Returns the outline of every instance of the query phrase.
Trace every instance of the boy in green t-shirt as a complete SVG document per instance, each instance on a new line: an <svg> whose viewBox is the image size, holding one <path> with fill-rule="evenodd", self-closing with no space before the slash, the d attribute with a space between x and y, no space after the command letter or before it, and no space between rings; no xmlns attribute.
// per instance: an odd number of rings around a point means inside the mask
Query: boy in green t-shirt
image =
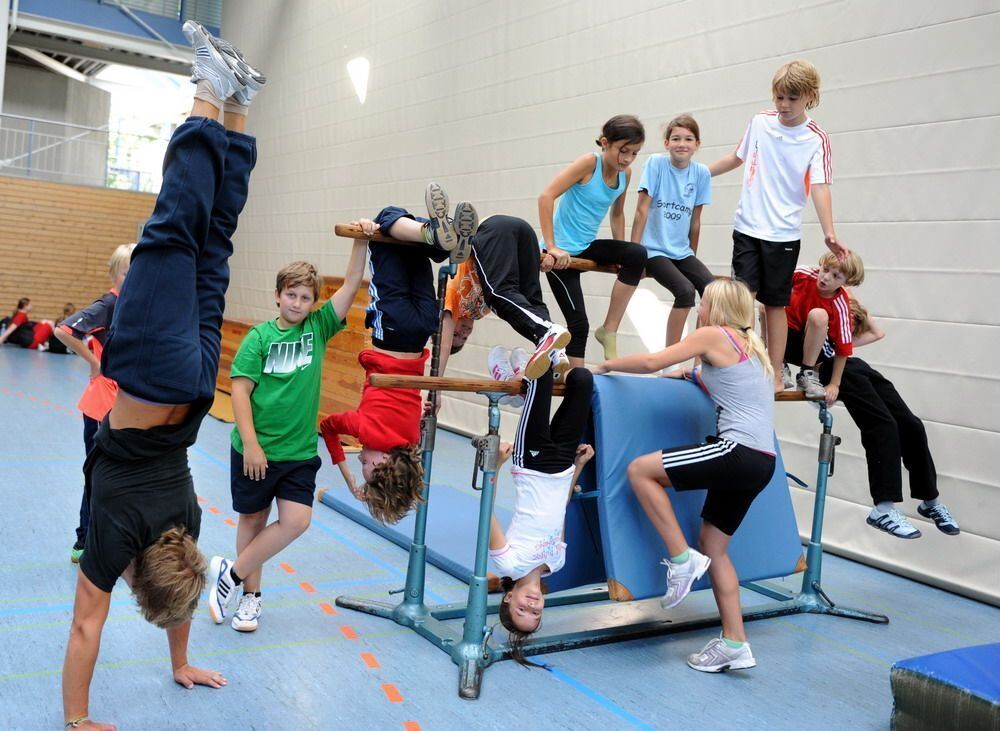
<svg viewBox="0 0 1000 731"><path fill-rule="evenodd" d="M231 490L234 510L239 513L235 562L218 555L212 558L208 574L210 612L215 623L221 623L237 586L243 582L244 592L231 624L238 631L249 632L257 629L261 609L260 590L262 565L302 534L310 524L316 475L321 463L317 453L317 423L323 362L327 341L341 330L364 274L367 241L355 241L343 285L325 305L310 311L320 294L320 277L313 265L299 260L277 272L275 296L279 316L253 327L243 340L231 365L233 409L236 423L231 436ZM272 502L277 501L278 519L267 525Z"/></svg>

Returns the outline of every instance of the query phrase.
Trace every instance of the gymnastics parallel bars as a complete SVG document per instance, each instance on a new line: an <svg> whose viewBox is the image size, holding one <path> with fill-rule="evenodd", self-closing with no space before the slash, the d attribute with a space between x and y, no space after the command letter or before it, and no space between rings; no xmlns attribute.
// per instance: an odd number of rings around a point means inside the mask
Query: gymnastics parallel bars
<svg viewBox="0 0 1000 731"><path fill-rule="evenodd" d="M459 669L459 696L466 699L479 698L484 668L511 655L507 644L491 648L487 616L497 608L488 601L487 559L489 530L499 464L499 397L522 391L523 382L373 374L369 379L371 386L480 393L489 399L489 429L486 435L472 440L477 449L476 463L483 476L475 560L467 602L426 608L418 619L400 610L407 601L396 605L358 597L338 596L336 605L390 619L407 626L449 654ZM821 588L823 516L828 477L832 472L835 448L840 439L832 434L832 416L823 399L808 399L803 392L786 391L775 395L776 402L809 401L818 404L822 430L819 447L816 491L811 536L807 546L802 584L798 594L765 582L744 582L744 587L778 601L743 611L745 621L802 613L827 614L877 623L889 623L885 615L835 605ZM717 613L708 613L681 621L664 619L623 624L533 639L523 648L527 656L716 625L719 620ZM584 589L561 592L547 601L547 607L608 599L608 590ZM443 621L465 617L461 636ZM408 599L413 588L408 572L406 593ZM561 393L563 389L557 385L553 393Z"/></svg>

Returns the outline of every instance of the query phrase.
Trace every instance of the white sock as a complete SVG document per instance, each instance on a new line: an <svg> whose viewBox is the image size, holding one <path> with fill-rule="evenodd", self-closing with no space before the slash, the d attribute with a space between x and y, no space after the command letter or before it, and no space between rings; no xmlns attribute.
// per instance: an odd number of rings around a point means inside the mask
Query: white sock
<svg viewBox="0 0 1000 731"><path fill-rule="evenodd" d="M924 500L923 503L924 507L931 508L937 506L939 502L939 498L935 498L930 500Z"/></svg>
<svg viewBox="0 0 1000 731"><path fill-rule="evenodd" d="M206 80L202 79L197 81L194 98L208 103L221 110L225 102L217 97L211 83Z"/></svg>
<svg viewBox="0 0 1000 731"><path fill-rule="evenodd" d="M874 508L875 512L881 515L884 515L890 512L894 507L894 503L891 501L881 501L876 504Z"/></svg>
<svg viewBox="0 0 1000 731"><path fill-rule="evenodd" d="M235 97L231 96L224 102L223 111L226 113L233 113L246 115L248 112L248 105L245 105L238 102Z"/></svg>

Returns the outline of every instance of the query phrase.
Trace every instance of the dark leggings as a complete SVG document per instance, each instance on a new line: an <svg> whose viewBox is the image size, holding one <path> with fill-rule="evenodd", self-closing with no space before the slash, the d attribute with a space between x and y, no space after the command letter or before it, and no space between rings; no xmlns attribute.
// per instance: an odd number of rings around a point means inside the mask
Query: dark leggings
<svg viewBox="0 0 1000 731"><path fill-rule="evenodd" d="M674 308L692 308L695 303L695 294L701 295L708 284L715 280L708 268L694 255L676 261L665 256L657 256L648 258L645 265L645 272L674 295Z"/></svg>
<svg viewBox="0 0 1000 731"><path fill-rule="evenodd" d="M585 308L579 270L564 269L551 271L546 274L551 289L567 323L572 339L566 350L569 357L584 358L587 339L590 327ZM595 241L573 257L591 260L601 264L616 264L621 266L617 278L622 283L631 286L637 286L641 279L646 263L647 251L642 245L618 240L604 239Z"/></svg>
<svg viewBox="0 0 1000 731"><path fill-rule="evenodd" d="M929 501L937 497L936 472L923 423L908 407L891 382L862 359L850 356L846 361L838 396L859 428L866 455L870 491L874 503L886 501L902 502L902 481L900 463L908 470L911 498ZM820 375L824 383L828 383L832 370L832 361L826 361L820 365Z"/></svg>
<svg viewBox="0 0 1000 731"><path fill-rule="evenodd" d="M525 402L518 426L514 445L513 462L514 466L551 474L562 472L574 463L576 452L590 413L593 384L593 374L585 368L574 368L565 376L565 390L562 402L550 422L549 418L554 380L551 370L535 381L529 381Z"/></svg>
<svg viewBox="0 0 1000 731"><path fill-rule="evenodd" d="M90 519L90 489L89 482L85 481L79 514L79 524L76 530L77 540L74 548L82 549L86 542ZM93 448L95 436L100 422L85 415L83 415L83 436L85 448L85 454L89 455Z"/></svg>

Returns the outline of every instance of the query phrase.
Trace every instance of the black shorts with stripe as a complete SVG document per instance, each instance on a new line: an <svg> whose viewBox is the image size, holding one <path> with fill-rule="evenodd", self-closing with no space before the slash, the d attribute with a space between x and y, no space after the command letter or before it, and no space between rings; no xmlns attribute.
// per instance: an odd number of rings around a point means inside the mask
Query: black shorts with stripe
<svg viewBox="0 0 1000 731"><path fill-rule="evenodd" d="M662 464L672 486L679 491L704 489L708 491L701 515L703 519L731 537L743 520L753 501L770 481L775 469L775 456L745 446L728 439L709 436L704 443L662 450Z"/></svg>

